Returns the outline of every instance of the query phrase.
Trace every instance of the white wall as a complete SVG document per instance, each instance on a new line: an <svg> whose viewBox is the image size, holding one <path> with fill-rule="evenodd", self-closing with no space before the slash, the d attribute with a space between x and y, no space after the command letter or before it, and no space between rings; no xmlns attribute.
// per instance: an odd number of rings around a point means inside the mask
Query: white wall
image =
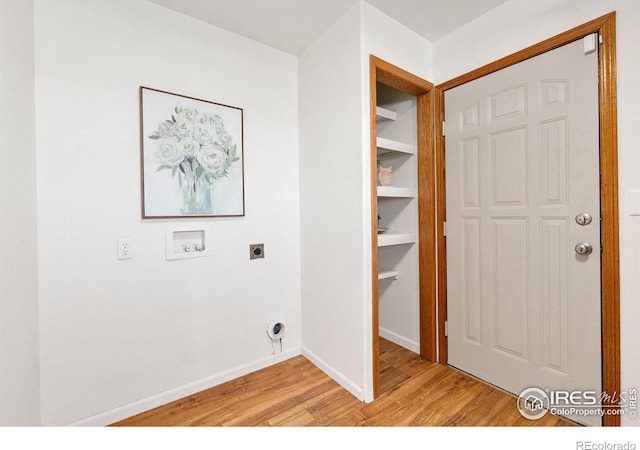
<svg viewBox="0 0 640 450"><path fill-rule="evenodd" d="M373 54L425 78L431 77L431 44L368 4L359 2L299 56L300 152L303 318L303 353L359 398L367 401L372 399L371 310L370 186L369 117L369 54Z"/></svg>
<svg viewBox="0 0 640 450"><path fill-rule="evenodd" d="M640 342L637 338L637 324L640 319L640 304L637 300L640 284L638 269L640 265L640 217L629 216L629 191L640 189L640 179L636 173L640 164L640 152L637 145L640 140L640 129L637 124L640 113L640 92L637 87L637 75L640 71L640 60L637 56L637 43L640 39L640 30L637 25L640 18L640 2L633 0L542 0L534 2L525 0L511 0L435 43L434 62L437 81L440 83L610 12L617 11L617 52L619 169L621 312L621 371L623 391L640 386ZM623 416L623 425L640 425L640 421Z"/></svg>
<svg viewBox="0 0 640 450"><path fill-rule="evenodd" d="M363 3L363 43L365 55L372 54L411 73L428 81L433 81L433 45L427 40L367 3Z"/></svg>
<svg viewBox="0 0 640 450"><path fill-rule="evenodd" d="M300 251L296 58L145 1L115 0L35 0L36 98L42 395L42 422L46 425L72 424L106 424L300 353ZM195 222L188 220L141 220L138 85L143 85L244 108L246 217L205 220L213 232L213 257L166 262L165 258L165 227ZM283 354L274 357L265 327L272 319L285 320L287 327ZM132 238L135 257L130 260L116 261L116 239ZM249 243L265 243L265 260L249 261Z"/></svg>
<svg viewBox="0 0 640 450"><path fill-rule="evenodd" d="M366 296L363 287L368 269L364 255L363 236L369 232L363 225L364 199L362 191L365 174L363 168L362 64L361 47L361 11L358 3L300 55L298 72L299 82L300 172L302 268L302 309L303 353L360 399L364 399L365 302Z"/></svg>
<svg viewBox="0 0 640 450"><path fill-rule="evenodd" d="M0 161L0 292L0 426L38 425L40 421L40 397L38 327L37 229L36 198L34 72L33 2L24 0L0 0Z"/></svg>

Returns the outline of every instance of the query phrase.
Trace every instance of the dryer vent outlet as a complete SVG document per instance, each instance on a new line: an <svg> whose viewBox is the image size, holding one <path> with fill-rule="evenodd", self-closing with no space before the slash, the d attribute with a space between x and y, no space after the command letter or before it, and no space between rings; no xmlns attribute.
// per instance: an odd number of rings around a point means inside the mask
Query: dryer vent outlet
<svg viewBox="0 0 640 450"><path fill-rule="evenodd" d="M274 340L280 340L285 336L286 332L286 328L284 322L275 322L268 325L267 332L270 338Z"/></svg>

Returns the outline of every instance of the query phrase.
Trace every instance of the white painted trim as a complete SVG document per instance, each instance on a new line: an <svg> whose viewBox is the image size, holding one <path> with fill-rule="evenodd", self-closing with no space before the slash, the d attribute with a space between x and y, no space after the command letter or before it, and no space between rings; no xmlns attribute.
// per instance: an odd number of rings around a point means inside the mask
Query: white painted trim
<svg viewBox="0 0 640 450"><path fill-rule="evenodd" d="M261 358L250 363L232 368L211 376L134 402L104 412L67 425L68 426L105 426L182 398L221 384L226 382L284 361L300 355L300 347L295 349L287 350L279 354Z"/></svg>
<svg viewBox="0 0 640 450"><path fill-rule="evenodd" d="M302 349L302 355L308 359L331 378L357 398L363 402L365 397L362 387L358 386L348 378L327 363L307 348L303 346Z"/></svg>
<svg viewBox="0 0 640 450"><path fill-rule="evenodd" d="M379 336L390 341L407 349L416 353L420 353L420 347L419 343L408 339L395 333L381 327L379 329Z"/></svg>

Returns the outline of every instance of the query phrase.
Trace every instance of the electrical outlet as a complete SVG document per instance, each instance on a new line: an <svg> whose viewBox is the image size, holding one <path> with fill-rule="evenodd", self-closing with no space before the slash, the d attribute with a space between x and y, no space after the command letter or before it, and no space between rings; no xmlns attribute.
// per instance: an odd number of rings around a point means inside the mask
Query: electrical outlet
<svg viewBox="0 0 640 450"><path fill-rule="evenodd" d="M133 254L133 248L131 239L118 239L117 242L117 259L119 260L128 259L132 259L134 255Z"/></svg>
<svg viewBox="0 0 640 450"><path fill-rule="evenodd" d="M250 258L251 260L264 258L264 244L251 244L250 247Z"/></svg>

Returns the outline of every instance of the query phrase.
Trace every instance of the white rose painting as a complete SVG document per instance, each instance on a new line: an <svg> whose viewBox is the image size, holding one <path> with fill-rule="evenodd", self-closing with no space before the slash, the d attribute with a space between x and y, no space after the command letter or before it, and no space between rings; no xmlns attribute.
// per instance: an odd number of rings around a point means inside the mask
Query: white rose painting
<svg viewBox="0 0 640 450"><path fill-rule="evenodd" d="M208 217L217 216L244 216L243 141L243 109L140 86L142 165L142 214L143 218Z"/></svg>

